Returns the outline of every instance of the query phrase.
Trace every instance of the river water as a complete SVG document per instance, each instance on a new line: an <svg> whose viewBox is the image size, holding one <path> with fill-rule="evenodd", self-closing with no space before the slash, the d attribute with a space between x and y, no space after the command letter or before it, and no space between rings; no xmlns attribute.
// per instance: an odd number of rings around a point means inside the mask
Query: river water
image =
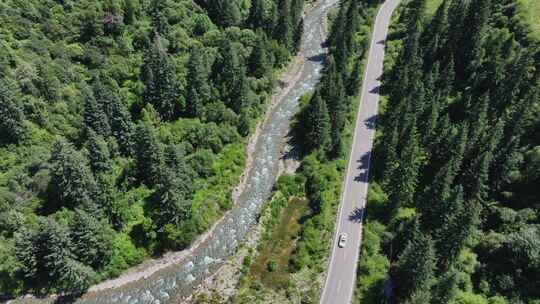
<svg viewBox="0 0 540 304"><path fill-rule="evenodd" d="M319 0L306 14L304 21L304 32L300 52L306 59L300 71L301 75L288 93L272 109L270 115L263 126L255 150L253 167L248 174L246 186L237 203L206 241L196 248L182 263L173 265L154 273L150 278L130 283L118 288L90 293L77 300L77 303L92 304L119 303L133 304L152 303L169 303L190 295L194 287L217 270L223 260L235 252L238 246L256 223L257 217L264 203L268 199L277 176L281 152L289 127L291 119L298 109L299 99L302 95L313 89L320 79L326 49L322 46L325 39L324 21L327 14L339 0Z"/></svg>

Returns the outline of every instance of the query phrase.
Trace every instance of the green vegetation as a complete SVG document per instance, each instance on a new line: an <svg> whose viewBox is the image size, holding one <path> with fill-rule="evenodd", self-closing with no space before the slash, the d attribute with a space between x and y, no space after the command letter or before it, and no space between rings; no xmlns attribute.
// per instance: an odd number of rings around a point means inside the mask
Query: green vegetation
<svg viewBox="0 0 540 304"><path fill-rule="evenodd" d="M532 0L517 0L517 7L516 22L522 22L524 27L530 27L530 31L529 36L536 41L540 41L540 21L538 17L540 14L540 2Z"/></svg>
<svg viewBox="0 0 540 304"><path fill-rule="evenodd" d="M433 1L411 0L403 5L392 31L382 90L386 100L376 141L362 252L358 272L356 303L538 303L540 286L538 277L540 261L536 244L540 241L540 211L537 203L540 198L538 168L540 100L538 94L540 87L540 45L531 36L527 23L519 19L514 0L497 1L485 0L462 1L456 0L443 0L430 18Z"/></svg>
<svg viewBox="0 0 540 304"><path fill-rule="evenodd" d="M281 178L277 185L278 192L286 192L290 195L276 195L270 204L275 221L269 225L268 234L263 238L259 254L251 262L251 271L243 280L235 303L250 303L256 300L282 302L318 303L321 275L326 268L325 261L328 255L337 206L339 202L346 160L346 152L351 144L354 121L358 104L364 55L367 51L372 19L375 15L376 1L370 2L343 1L333 19L329 39L330 52L322 80L313 93L302 96L300 109L293 127L294 138L298 147L303 147L303 157L301 166L294 178L286 176ZM297 221L298 209L297 200L308 202L308 211L303 213L300 224ZM298 187L303 191L286 191L282 190Z"/></svg>
<svg viewBox="0 0 540 304"><path fill-rule="evenodd" d="M8 0L0 3L0 171L0 296L17 296L28 292L40 295L52 293L81 294L92 284L116 275L152 255L184 248L232 206L231 191L244 168L246 138L266 109L266 99L273 91L277 71L285 66L296 50L302 27L303 0L258 1L230 0L223 1L121 0L94 1Z"/></svg>

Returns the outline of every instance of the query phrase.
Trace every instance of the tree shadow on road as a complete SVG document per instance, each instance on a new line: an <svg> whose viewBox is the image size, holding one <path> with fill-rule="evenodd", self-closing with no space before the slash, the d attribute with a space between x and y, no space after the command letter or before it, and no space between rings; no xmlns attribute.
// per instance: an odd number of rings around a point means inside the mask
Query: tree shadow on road
<svg viewBox="0 0 540 304"><path fill-rule="evenodd" d="M355 208L351 214L349 216L349 220L355 223L359 223L362 221L363 217L364 209L362 208Z"/></svg>
<svg viewBox="0 0 540 304"><path fill-rule="evenodd" d="M360 165L356 168L362 171L361 172L358 176L357 176L353 179L357 182L363 182L367 183L368 182L369 174L369 164L371 155L371 151L368 151L368 152L363 155L362 155L360 159L356 161Z"/></svg>

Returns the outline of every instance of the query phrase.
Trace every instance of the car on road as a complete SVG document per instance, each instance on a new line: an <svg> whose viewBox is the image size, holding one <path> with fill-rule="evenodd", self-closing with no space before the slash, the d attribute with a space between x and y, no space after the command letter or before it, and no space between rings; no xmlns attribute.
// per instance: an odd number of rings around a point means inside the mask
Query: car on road
<svg viewBox="0 0 540 304"><path fill-rule="evenodd" d="M347 238L347 234L345 233L343 233L339 236L338 245L341 249L342 248L346 246Z"/></svg>

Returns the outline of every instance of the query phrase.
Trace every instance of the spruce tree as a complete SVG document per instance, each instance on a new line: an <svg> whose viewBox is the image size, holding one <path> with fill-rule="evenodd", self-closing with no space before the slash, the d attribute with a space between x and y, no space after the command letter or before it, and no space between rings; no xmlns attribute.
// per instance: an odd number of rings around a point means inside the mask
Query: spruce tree
<svg viewBox="0 0 540 304"><path fill-rule="evenodd" d="M167 224L171 224L178 226L190 217L191 207L191 202L186 197L186 181L182 182L175 172L167 171L161 175L159 185L158 183L154 201L154 207L156 211L156 221L159 227L163 227Z"/></svg>
<svg viewBox="0 0 540 304"><path fill-rule="evenodd" d="M93 91L88 90L85 97L84 120L87 129L93 129L96 133L105 137L109 136L111 133L111 128L109 124L108 118L105 112L103 105L97 101L94 95Z"/></svg>
<svg viewBox="0 0 540 304"><path fill-rule="evenodd" d="M143 94L143 101L152 105L164 120L171 120L176 117L179 111L183 106L179 97L179 93L177 88L176 73L167 53L162 45L160 36L156 36L152 45L145 55L144 62L141 72L141 79L143 80L145 87Z"/></svg>
<svg viewBox="0 0 540 304"><path fill-rule="evenodd" d="M90 167L94 173L99 173L107 171L111 169L111 164L110 153L106 142L103 137L98 135L91 129L87 131L88 135L88 139L86 145L86 147L89 153Z"/></svg>
<svg viewBox="0 0 540 304"><path fill-rule="evenodd" d="M15 143L19 142L23 139L25 132L24 119L26 119L22 110L15 100L16 94L15 95L16 90L14 86L9 83L6 79L0 78L0 130L2 130L0 134L0 143Z"/></svg>
<svg viewBox="0 0 540 304"><path fill-rule="evenodd" d="M150 187L156 186L162 173L163 165L162 167L163 157L162 150L155 133L153 126L142 121L137 127L135 137L135 161L137 174L139 181Z"/></svg>
<svg viewBox="0 0 540 304"><path fill-rule="evenodd" d="M101 268L107 264L112 254L112 240L110 228L108 229L108 224L98 220L98 219L84 211L80 210L76 210L74 217L70 224L70 235L72 252L79 261L94 268Z"/></svg>
<svg viewBox="0 0 540 304"><path fill-rule="evenodd" d="M154 33L158 35L163 35L167 34L170 26L164 12L166 8L166 0L152 0L150 4L150 8L151 22L153 29Z"/></svg>
<svg viewBox="0 0 540 304"><path fill-rule="evenodd" d="M241 20L241 15L237 0L215 0L207 2L207 8L210 16L215 23L223 27L235 26L239 24Z"/></svg>
<svg viewBox="0 0 540 304"><path fill-rule="evenodd" d="M234 89L238 87L241 73L244 72L237 50L231 41L225 38L221 43L219 50L220 55L214 66L214 71L216 82L221 98L228 106L232 108L232 105L235 101Z"/></svg>
<svg viewBox="0 0 540 304"><path fill-rule="evenodd" d="M416 128L416 123L414 120L411 126L409 127L405 136L405 143L398 160L397 168L392 172L393 174L390 178L391 189L389 195L390 202L393 207L402 206L412 206L415 193L418 182L420 164L421 148L419 144L418 136Z"/></svg>
<svg viewBox="0 0 540 304"><path fill-rule="evenodd" d="M258 38L248 60L249 69L251 74L252 75L258 78L261 78L267 75L271 70L271 62L269 56L267 52L267 46L266 37L263 32L258 32Z"/></svg>
<svg viewBox="0 0 540 304"><path fill-rule="evenodd" d="M301 122L305 127L306 131L305 138L308 151L316 149L320 149L325 152L328 151L331 144L331 125L326 102L322 99L318 90L316 90L307 107L305 120Z"/></svg>
<svg viewBox="0 0 540 304"><path fill-rule="evenodd" d="M110 123L113 135L116 139L119 144L121 152L129 156L132 152L133 147L133 143L134 125L130 114L127 108L120 98L114 93L111 102L111 112Z"/></svg>
<svg viewBox="0 0 540 304"><path fill-rule="evenodd" d="M290 0L279 0L279 15L278 13L279 18L277 22L275 37L280 43L282 45L289 50L292 50L293 44L294 31L295 27L292 23L291 16L291 9Z"/></svg>
<svg viewBox="0 0 540 304"><path fill-rule="evenodd" d="M400 302L414 299L421 291L429 291L434 282L434 273L436 266L436 259L434 243L430 236L417 231L415 231L412 237L394 265L390 272L395 288L395 293Z"/></svg>
<svg viewBox="0 0 540 304"><path fill-rule="evenodd" d="M188 71L187 80L186 112L191 117L200 117L202 114L203 108L206 103L210 101L211 97L211 90L208 81L208 71L202 55L202 49L194 46L190 51L190 55L187 67Z"/></svg>
<svg viewBox="0 0 540 304"><path fill-rule="evenodd" d="M449 200L445 202L445 215L442 220L440 227L436 232L436 245L440 258L439 264L442 269L445 270L456 261L459 254L464 247L467 240L470 236L477 224L480 212L480 207L478 203L474 201L466 203L464 200L462 187L458 186L453 192Z"/></svg>
<svg viewBox="0 0 540 304"><path fill-rule="evenodd" d="M461 169L464 155L467 144L467 137L468 127L462 127L458 134L454 135L450 145L449 156L447 156L448 161L440 169L432 159L425 171L429 171L436 168L438 171L433 178L430 174L424 174L424 179L428 185L423 191L419 197L417 206L417 210L421 213L420 219L424 231L434 231L439 227L447 215L445 209L455 180Z"/></svg>
<svg viewBox="0 0 540 304"><path fill-rule="evenodd" d="M76 151L74 147L63 139L59 139L52 147L50 160L52 177L51 184L53 186L55 197L63 206L74 208L75 207L93 208L94 202L97 192L97 185L91 172L87 165L87 161L79 151Z"/></svg>
<svg viewBox="0 0 540 304"><path fill-rule="evenodd" d="M21 232L16 234L16 254L18 259L22 265L22 271L29 286L63 292L79 294L83 292L89 287L91 278L94 274L92 269L75 260L70 250L71 245L67 229L50 218L38 218L37 226L35 230L22 229Z"/></svg>
<svg viewBox="0 0 540 304"><path fill-rule="evenodd" d="M237 82L231 93L231 102L230 106L236 113L240 113L242 109L250 107L251 99L252 94L248 79L244 68L242 68L239 73Z"/></svg>
<svg viewBox="0 0 540 304"><path fill-rule="evenodd" d="M264 0L252 0L248 18L247 20L247 24L253 29L260 29L264 28L266 19L265 16L265 9Z"/></svg>

